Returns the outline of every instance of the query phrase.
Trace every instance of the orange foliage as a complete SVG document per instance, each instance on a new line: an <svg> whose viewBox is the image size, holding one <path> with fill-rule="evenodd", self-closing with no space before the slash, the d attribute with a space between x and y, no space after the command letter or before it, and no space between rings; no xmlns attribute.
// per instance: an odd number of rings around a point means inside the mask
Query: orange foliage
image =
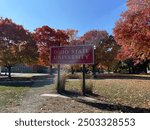
<svg viewBox="0 0 150 130"><path fill-rule="evenodd" d="M34 37L37 42L38 46L38 51L40 56L39 57L39 64L42 65L49 66L50 64L50 48L53 46L67 45L68 44L68 40L69 38L65 31L63 30L56 30L52 28L51 28L48 26L43 26L40 28L38 28L35 30Z"/></svg>
<svg viewBox="0 0 150 130"><path fill-rule="evenodd" d="M95 30L91 30L93 31L90 31L84 34L80 39L80 41L84 41L86 45L87 44L92 44L96 46L95 55L96 53L95 59L95 63L97 66L101 66L101 68L110 68L115 61L116 60L116 56L118 52L119 47L116 43L113 37L114 36L109 36L107 32L105 31Z"/></svg>
<svg viewBox="0 0 150 130"><path fill-rule="evenodd" d="M36 42L33 40L32 35L31 33L23 28L23 26L15 24L11 19L4 18L6 19L0 18L0 56L1 65L5 66L9 66L10 67L16 64L24 63L25 64L33 64L34 61L35 63L38 54L37 53L37 49Z"/></svg>
<svg viewBox="0 0 150 130"><path fill-rule="evenodd" d="M135 63L141 62L146 60L150 60L150 1L148 0L128 0L127 2L128 10L122 14L121 18L119 20L116 24L115 28L114 29L115 39L120 46L121 44L122 50L121 48L121 53L118 54L118 58L123 60L124 59L128 58L132 58L137 62Z"/></svg>
<svg viewBox="0 0 150 130"><path fill-rule="evenodd" d="M85 44L98 44L103 40L107 38L108 34L106 31L95 30L91 30L93 31L90 31L86 33L81 37L80 36L80 40L85 42Z"/></svg>
<svg viewBox="0 0 150 130"><path fill-rule="evenodd" d="M67 29L66 32L69 37L69 43L72 44L72 40L73 41L77 39L77 35L78 31L73 29Z"/></svg>

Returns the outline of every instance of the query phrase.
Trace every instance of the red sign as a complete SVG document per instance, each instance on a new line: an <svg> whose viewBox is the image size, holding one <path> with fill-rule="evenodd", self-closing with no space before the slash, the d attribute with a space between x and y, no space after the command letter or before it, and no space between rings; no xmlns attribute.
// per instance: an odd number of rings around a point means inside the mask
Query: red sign
<svg viewBox="0 0 150 130"><path fill-rule="evenodd" d="M82 45L84 46L72 46L52 47L51 50L51 64L93 64L94 62L94 49L92 45L87 45L89 46Z"/></svg>

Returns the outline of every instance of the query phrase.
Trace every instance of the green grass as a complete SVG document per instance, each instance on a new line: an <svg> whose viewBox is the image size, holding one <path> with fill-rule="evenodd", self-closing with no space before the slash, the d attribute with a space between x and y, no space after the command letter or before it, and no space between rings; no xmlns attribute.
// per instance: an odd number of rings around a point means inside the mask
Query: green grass
<svg viewBox="0 0 150 130"><path fill-rule="evenodd" d="M6 113L8 108L8 111L10 111L9 109L13 108L14 107L19 106L22 100L26 93L29 89L28 87L13 87L9 86L11 87L7 86L9 87L4 86L0 86L0 112L1 112L5 111Z"/></svg>
<svg viewBox="0 0 150 130"><path fill-rule="evenodd" d="M2 85L0 85L0 112L17 112L18 109L16 108L19 108L29 92L30 91L34 92L32 93L34 94L39 91L41 92L42 91L47 92L47 90L51 90L46 88L45 89L44 85L50 84L48 79L47 81L48 75L40 75L26 74L24 75L20 75L20 77L12 77L11 81L6 77L0 77L0 83L1 81ZM43 79L45 80L42 82L38 82L38 80L42 80ZM18 81L22 81L22 83L18 83ZM29 83L25 82L23 81L29 81ZM8 85L7 83L8 80ZM12 80L12 85L11 83ZM4 80L4 84L3 82ZM9 85L10 83L10 87Z"/></svg>

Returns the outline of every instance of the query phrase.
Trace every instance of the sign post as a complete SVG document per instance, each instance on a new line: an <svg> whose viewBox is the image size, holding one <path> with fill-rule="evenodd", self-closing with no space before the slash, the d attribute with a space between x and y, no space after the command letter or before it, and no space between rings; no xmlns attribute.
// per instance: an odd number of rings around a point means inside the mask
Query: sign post
<svg viewBox="0 0 150 130"><path fill-rule="evenodd" d="M82 93L85 97L86 94L86 92L85 89L86 91L85 84L85 64L83 64L83 80L82 89Z"/></svg>
<svg viewBox="0 0 150 130"><path fill-rule="evenodd" d="M58 71L57 76L57 92L60 93L61 92L60 89L60 64L58 64L57 69L58 69L57 73Z"/></svg>
<svg viewBox="0 0 150 130"><path fill-rule="evenodd" d="M1 74L1 65L0 67L0 76Z"/></svg>
<svg viewBox="0 0 150 130"><path fill-rule="evenodd" d="M57 91L60 92L60 64L83 64L83 81L82 92L84 96L86 94L85 89L86 89L85 86L85 64L94 64L94 50L93 45L83 45L81 46L62 46L52 47L50 53L51 51L51 64L58 64L58 72L57 87Z"/></svg>

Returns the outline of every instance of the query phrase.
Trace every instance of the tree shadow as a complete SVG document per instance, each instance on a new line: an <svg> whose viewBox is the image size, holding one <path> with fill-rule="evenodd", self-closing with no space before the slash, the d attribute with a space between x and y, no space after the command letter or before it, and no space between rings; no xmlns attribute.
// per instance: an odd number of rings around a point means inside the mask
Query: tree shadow
<svg viewBox="0 0 150 130"><path fill-rule="evenodd" d="M48 76L50 75L44 76L46 75L39 75L41 76L26 77L12 77L11 80L7 77L0 78L0 84L1 86L5 86L20 87L36 87L34 88L39 87L44 87L45 85L49 85L54 83L54 76Z"/></svg>
<svg viewBox="0 0 150 130"><path fill-rule="evenodd" d="M66 90L63 91L59 94L70 97L70 98L79 97L77 96L81 96L83 95L79 92Z"/></svg>
<svg viewBox="0 0 150 130"><path fill-rule="evenodd" d="M36 87L34 88L41 87L45 87L43 86L54 84L54 80L50 78L48 79L44 79L38 80L34 80L32 86L30 87Z"/></svg>
<svg viewBox="0 0 150 130"><path fill-rule="evenodd" d="M99 108L97 109L105 110L113 112L117 111L115 112L131 113L150 113L150 107L149 109L145 108L133 107L120 104L114 104L102 102L100 100L96 99L96 97L105 98L97 94L92 93L88 94L87 94L83 97L82 95L83 94L75 91L72 91L66 90L61 93L61 94L65 96L67 96L78 102L88 105L92 107ZM95 100L85 100L84 97L94 98L93 99Z"/></svg>
<svg viewBox="0 0 150 130"><path fill-rule="evenodd" d="M113 111L111 112L117 111L125 113L150 113L150 109L142 108L137 108L139 107L132 108L134 107L118 104L101 103L100 102L96 103L98 102L86 101L82 99L78 99L78 98L75 100L81 103L84 103L85 104L99 109L104 110Z"/></svg>
<svg viewBox="0 0 150 130"><path fill-rule="evenodd" d="M73 90L69 91L71 90L64 90L59 94L65 95L63 96L73 97L71 98L76 97L83 96L83 94L81 92ZM103 97L98 94L92 93L87 93L87 91L85 96L88 97Z"/></svg>
<svg viewBox="0 0 150 130"><path fill-rule="evenodd" d="M140 80L150 80L150 77L146 76L148 77L145 76L145 77L138 75L136 76L128 74L130 75L123 74L121 75L105 74L100 74L102 75L97 75L95 78L95 80L108 79L127 79Z"/></svg>
<svg viewBox="0 0 150 130"><path fill-rule="evenodd" d="M86 93L85 97L86 95L86 97L97 98L95 99L99 98L100 99L105 97L98 94L92 93Z"/></svg>

